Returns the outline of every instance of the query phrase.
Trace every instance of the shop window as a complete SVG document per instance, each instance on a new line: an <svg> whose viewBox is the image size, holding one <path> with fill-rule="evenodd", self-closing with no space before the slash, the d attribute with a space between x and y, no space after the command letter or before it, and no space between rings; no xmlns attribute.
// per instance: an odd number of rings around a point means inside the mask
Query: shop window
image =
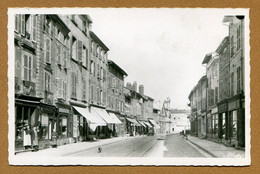
<svg viewBox="0 0 260 174"><path fill-rule="evenodd" d="M48 128L49 118L47 114L42 113L41 118L41 139L48 139L48 131L49 133Z"/></svg>
<svg viewBox="0 0 260 174"><path fill-rule="evenodd" d="M235 138L237 137L237 111L236 110L232 112L232 118L231 116L232 120L232 137Z"/></svg>
<svg viewBox="0 0 260 174"><path fill-rule="evenodd" d="M24 80L29 81L31 81L32 75L32 57L28 54L25 53L23 56L24 57L23 62L23 68L24 70L23 73L24 71L23 76Z"/></svg>
<svg viewBox="0 0 260 174"><path fill-rule="evenodd" d="M221 130L222 134L222 138L225 139L226 135L225 137L226 133L226 119L225 121L226 117L224 112L222 115L222 132Z"/></svg>
<svg viewBox="0 0 260 174"><path fill-rule="evenodd" d="M65 117L60 117L59 120L60 131L59 132L60 138L66 138L67 136L67 118Z"/></svg>

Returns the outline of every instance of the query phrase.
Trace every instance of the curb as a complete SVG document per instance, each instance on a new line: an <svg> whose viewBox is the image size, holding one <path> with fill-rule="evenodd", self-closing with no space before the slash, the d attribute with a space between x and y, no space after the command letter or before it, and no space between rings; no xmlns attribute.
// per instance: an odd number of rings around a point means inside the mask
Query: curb
<svg viewBox="0 0 260 174"><path fill-rule="evenodd" d="M215 158L216 158L218 157L206 149L193 142L194 141L186 140L188 141L202 150L207 153L211 156Z"/></svg>

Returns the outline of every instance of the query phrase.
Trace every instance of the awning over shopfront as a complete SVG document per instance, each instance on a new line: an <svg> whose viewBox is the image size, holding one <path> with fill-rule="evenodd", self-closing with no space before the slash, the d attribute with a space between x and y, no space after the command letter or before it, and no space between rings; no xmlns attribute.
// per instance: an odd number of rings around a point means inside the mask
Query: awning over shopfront
<svg viewBox="0 0 260 174"><path fill-rule="evenodd" d="M132 123L137 126L142 126L142 125L138 123L136 119L129 118L125 118Z"/></svg>
<svg viewBox="0 0 260 174"><path fill-rule="evenodd" d="M74 109L80 114L88 120L86 121L90 122L89 125L89 127L93 130L95 130L97 126L103 126L107 125L105 121L96 113L95 114L95 110L94 112L89 112L88 108L80 108L82 107L73 106Z"/></svg>
<svg viewBox="0 0 260 174"><path fill-rule="evenodd" d="M145 124L150 128L154 127L147 121L144 121Z"/></svg>
<svg viewBox="0 0 260 174"><path fill-rule="evenodd" d="M95 107L92 106L91 108L91 112L96 112L106 123L111 124L117 124L117 121L116 121L109 115L105 109L103 109Z"/></svg>
<svg viewBox="0 0 260 174"><path fill-rule="evenodd" d="M123 124L114 113L109 113L109 114L116 123L117 124Z"/></svg>
<svg viewBox="0 0 260 174"><path fill-rule="evenodd" d="M154 121L156 120L150 119L148 120L153 124L155 128L159 129L161 127Z"/></svg>
<svg viewBox="0 0 260 174"><path fill-rule="evenodd" d="M138 121L143 127L147 127L143 121Z"/></svg>

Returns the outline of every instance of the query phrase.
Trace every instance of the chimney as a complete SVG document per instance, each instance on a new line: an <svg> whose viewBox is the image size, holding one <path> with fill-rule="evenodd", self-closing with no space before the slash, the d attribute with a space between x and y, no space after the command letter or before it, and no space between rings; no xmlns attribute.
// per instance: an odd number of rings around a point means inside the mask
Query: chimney
<svg viewBox="0 0 260 174"><path fill-rule="evenodd" d="M134 81L133 86L133 90L137 92L137 83L138 82Z"/></svg>
<svg viewBox="0 0 260 174"><path fill-rule="evenodd" d="M133 88L131 87L131 83L129 82L127 82L126 87L129 89Z"/></svg>
<svg viewBox="0 0 260 174"><path fill-rule="evenodd" d="M143 95L144 95L144 86L143 85L139 85L139 93Z"/></svg>

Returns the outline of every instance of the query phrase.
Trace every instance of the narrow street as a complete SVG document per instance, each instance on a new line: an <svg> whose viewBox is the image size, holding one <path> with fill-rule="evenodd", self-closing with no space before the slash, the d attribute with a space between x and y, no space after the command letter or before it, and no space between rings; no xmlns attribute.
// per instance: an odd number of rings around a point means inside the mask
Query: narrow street
<svg viewBox="0 0 260 174"><path fill-rule="evenodd" d="M137 137L133 138L107 145L101 146L102 150L101 152L98 152L98 147L74 153L67 153L65 156L91 157L205 157L201 153L184 140L182 138L179 134L175 134L164 137L159 135L151 136Z"/></svg>

